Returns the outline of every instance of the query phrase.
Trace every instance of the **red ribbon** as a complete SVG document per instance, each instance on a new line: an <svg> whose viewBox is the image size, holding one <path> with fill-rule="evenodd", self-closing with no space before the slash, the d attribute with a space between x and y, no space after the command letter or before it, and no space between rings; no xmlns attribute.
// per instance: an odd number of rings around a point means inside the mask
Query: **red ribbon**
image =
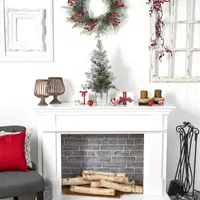
<svg viewBox="0 0 200 200"><path fill-rule="evenodd" d="M118 104L124 103L122 104L125 105L127 104L128 101L130 103L134 100L129 97L127 97L127 92L123 92L123 97L119 97L119 100Z"/></svg>
<svg viewBox="0 0 200 200"><path fill-rule="evenodd" d="M83 104L86 104L85 100L87 91L80 91L80 93L82 93L83 100Z"/></svg>

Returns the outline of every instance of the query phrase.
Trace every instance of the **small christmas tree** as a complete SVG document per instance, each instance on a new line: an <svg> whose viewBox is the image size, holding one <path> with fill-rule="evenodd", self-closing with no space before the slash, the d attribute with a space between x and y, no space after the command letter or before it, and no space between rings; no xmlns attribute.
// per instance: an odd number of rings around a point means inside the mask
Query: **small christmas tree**
<svg viewBox="0 0 200 200"><path fill-rule="evenodd" d="M101 93L99 94L107 93L112 87L112 89L116 89L116 88L113 84L113 82L115 79L116 78L111 71L111 66L107 57L106 51L103 48L103 47L102 43L100 39L98 39L96 47L98 48L92 51L91 61L92 65L90 70L86 73L88 88L92 91L96 93Z"/></svg>

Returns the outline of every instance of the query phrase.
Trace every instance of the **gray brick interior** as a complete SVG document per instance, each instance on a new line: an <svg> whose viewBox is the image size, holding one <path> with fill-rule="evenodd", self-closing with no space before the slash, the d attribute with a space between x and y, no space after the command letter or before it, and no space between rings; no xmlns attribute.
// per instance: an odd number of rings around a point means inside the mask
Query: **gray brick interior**
<svg viewBox="0 0 200 200"><path fill-rule="evenodd" d="M109 172L125 172L130 180L143 181L143 160L144 138L144 134L104 134L106 135L98 134L93 134L73 135L63 134L61 137L62 146L61 150L62 160L62 178L74 177L81 174L82 170L87 169L104 171Z"/></svg>

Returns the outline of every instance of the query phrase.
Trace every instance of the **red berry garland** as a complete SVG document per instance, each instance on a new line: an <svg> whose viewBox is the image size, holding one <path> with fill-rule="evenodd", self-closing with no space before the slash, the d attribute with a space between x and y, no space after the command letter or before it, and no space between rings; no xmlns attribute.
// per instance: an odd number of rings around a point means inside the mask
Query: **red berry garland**
<svg viewBox="0 0 200 200"><path fill-rule="evenodd" d="M150 48L159 48L162 49L159 52L159 57L158 57L161 62L162 60L162 59L165 54L165 53L169 53L172 57L172 51L166 46L165 41L163 35L163 28L165 25L162 19L163 15L163 9L162 7L164 3L169 2L171 1L169 0L148 0L147 4L151 5L150 8L149 12L150 16L151 17L154 12L156 15L155 32L156 37L152 42L151 40ZM158 47L157 46L159 44L161 45Z"/></svg>
<svg viewBox="0 0 200 200"><path fill-rule="evenodd" d="M87 12L86 3L87 0L68 0L69 12L70 16L69 16L68 20L74 24L73 28L74 27L78 27L83 29L83 33L91 34L95 32L97 35L104 34L111 29L109 28L113 26L113 29L118 28L121 23L123 19L125 16L124 12L125 8L124 0L106 0L105 2L108 6L109 7L109 11L103 15L97 18L91 18Z"/></svg>

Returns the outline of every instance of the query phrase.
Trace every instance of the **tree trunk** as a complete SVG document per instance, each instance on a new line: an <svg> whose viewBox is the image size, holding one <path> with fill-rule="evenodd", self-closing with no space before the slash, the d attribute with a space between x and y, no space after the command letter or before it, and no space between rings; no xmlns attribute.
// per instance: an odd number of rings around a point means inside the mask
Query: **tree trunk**
<svg viewBox="0 0 200 200"><path fill-rule="evenodd" d="M90 186L92 188L97 188L101 187L99 181L91 181Z"/></svg>
<svg viewBox="0 0 200 200"><path fill-rule="evenodd" d="M105 172L97 171L89 170L85 170L84 169L83 174L90 175L100 175L115 176L120 176L125 177L125 173L117 173Z"/></svg>
<svg viewBox="0 0 200 200"><path fill-rule="evenodd" d="M101 195L110 196L114 196L115 194L115 190L113 189L96 188L83 187L79 186L71 186L70 189L71 192L73 192L85 194Z"/></svg>
<svg viewBox="0 0 200 200"><path fill-rule="evenodd" d="M72 186L79 185L85 185L90 184L90 181L87 181L82 178L84 177L77 177L75 178L68 178L62 179L62 184L63 186L70 185L74 185Z"/></svg>
<svg viewBox="0 0 200 200"><path fill-rule="evenodd" d="M110 188L115 189L115 190L127 193L136 193L140 194L143 193L143 188L142 186L138 186L129 184L128 185L126 184L115 183L113 182L101 179L99 182L101 187Z"/></svg>
<svg viewBox="0 0 200 200"><path fill-rule="evenodd" d="M91 175L83 174L83 179L87 181L94 181L92 180L96 181L102 179L115 182L122 183L127 183L128 181L128 177L116 176L100 175Z"/></svg>

